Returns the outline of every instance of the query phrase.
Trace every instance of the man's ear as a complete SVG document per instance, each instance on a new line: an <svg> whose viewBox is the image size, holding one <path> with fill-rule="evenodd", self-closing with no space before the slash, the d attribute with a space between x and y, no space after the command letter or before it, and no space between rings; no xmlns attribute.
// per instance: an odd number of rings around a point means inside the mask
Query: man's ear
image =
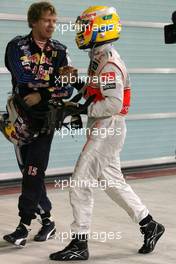
<svg viewBox="0 0 176 264"><path fill-rule="evenodd" d="M32 27L33 30L36 26L36 22L32 22L34 23L31 23Z"/></svg>

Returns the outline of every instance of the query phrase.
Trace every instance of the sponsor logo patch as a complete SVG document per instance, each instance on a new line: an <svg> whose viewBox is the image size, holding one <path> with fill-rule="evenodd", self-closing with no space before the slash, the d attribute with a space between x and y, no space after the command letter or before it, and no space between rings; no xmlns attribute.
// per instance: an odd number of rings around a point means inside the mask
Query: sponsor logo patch
<svg viewBox="0 0 176 264"><path fill-rule="evenodd" d="M101 80L102 86L104 90L113 89L117 88L116 87L115 79L116 75L115 77L115 72L105 72L107 73L103 73L101 76Z"/></svg>
<svg viewBox="0 0 176 264"><path fill-rule="evenodd" d="M116 84L114 83L109 83L103 86L103 90L114 89L116 88Z"/></svg>

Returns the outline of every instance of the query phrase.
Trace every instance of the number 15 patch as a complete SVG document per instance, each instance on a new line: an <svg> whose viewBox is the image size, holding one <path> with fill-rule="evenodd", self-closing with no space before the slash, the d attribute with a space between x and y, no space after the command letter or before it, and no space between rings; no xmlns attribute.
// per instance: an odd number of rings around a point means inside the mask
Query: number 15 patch
<svg viewBox="0 0 176 264"><path fill-rule="evenodd" d="M116 76L115 72L105 72L107 73L102 73L101 77L99 78L101 78L101 82L103 89L103 90L114 89L116 88L116 84L115 82L116 78L115 74Z"/></svg>

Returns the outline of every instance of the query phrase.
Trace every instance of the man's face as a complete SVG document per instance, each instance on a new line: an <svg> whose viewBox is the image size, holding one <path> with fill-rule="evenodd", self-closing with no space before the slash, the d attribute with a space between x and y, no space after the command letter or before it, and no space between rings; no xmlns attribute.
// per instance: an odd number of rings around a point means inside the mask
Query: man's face
<svg viewBox="0 0 176 264"><path fill-rule="evenodd" d="M32 29L36 36L38 36L39 40L45 40L51 38L56 26L56 15L52 14L49 10L44 12L43 12L41 17L37 22L33 23L33 29Z"/></svg>

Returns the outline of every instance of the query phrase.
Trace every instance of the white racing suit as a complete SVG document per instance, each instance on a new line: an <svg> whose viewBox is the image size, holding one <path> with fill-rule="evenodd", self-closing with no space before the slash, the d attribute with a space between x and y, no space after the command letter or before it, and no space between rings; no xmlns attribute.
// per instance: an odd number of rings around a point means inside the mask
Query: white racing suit
<svg viewBox="0 0 176 264"><path fill-rule="evenodd" d="M74 221L71 226L72 233L90 233L91 218L94 200L93 199L93 185L95 188L95 180L98 180L100 184L103 181L104 190L110 197L114 201L128 213L132 220L138 223L148 215L148 210L131 188L126 182L121 171L119 155L124 143L126 133L125 116L128 112L128 108L130 103L130 88L129 77L124 63L115 49L111 44L107 44L97 47L91 50L90 55L90 64L88 74L91 79L83 89L86 91L86 98L93 94L97 94L95 99L88 109L88 128L90 129L87 137L87 141L78 159L72 178L74 182L74 187L70 188L70 199L73 210Z"/></svg>

